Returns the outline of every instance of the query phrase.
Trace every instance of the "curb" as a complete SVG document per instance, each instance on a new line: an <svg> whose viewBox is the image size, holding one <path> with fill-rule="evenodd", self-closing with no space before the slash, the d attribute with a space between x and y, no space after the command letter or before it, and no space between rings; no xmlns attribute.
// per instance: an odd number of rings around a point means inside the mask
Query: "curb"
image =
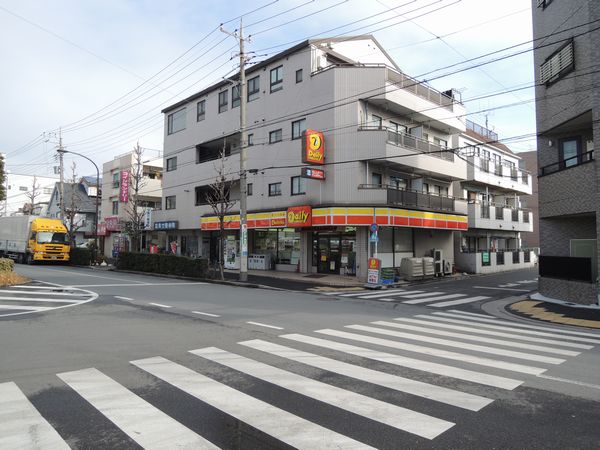
<svg viewBox="0 0 600 450"><path fill-rule="evenodd" d="M504 311L513 316L534 321L541 323L579 328L583 328L589 330L600 331L600 314L593 314L599 318L585 318L584 308L576 310L567 306L554 303L519 298L504 306ZM576 311L580 314L572 314ZM521 309L516 308L518 305Z"/></svg>

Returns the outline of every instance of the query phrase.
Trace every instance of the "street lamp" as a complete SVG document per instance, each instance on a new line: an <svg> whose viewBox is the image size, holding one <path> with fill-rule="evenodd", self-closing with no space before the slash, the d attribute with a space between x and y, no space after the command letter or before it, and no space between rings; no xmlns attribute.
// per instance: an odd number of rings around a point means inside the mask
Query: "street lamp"
<svg viewBox="0 0 600 450"><path fill-rule="evenodd" d="M94 232L96 248L96 251L99 251L98 227L99 213L99 196L100 192L99 185L99 169L95 162L89 158L84 155L71 151L65 150L64 148L60 148L56 150L60 154L68 153L79 156L87 160L93 164L96 169L97 174L96 183L96 187L95 216ZM65 200L61 197L61 203Z"/></svg>

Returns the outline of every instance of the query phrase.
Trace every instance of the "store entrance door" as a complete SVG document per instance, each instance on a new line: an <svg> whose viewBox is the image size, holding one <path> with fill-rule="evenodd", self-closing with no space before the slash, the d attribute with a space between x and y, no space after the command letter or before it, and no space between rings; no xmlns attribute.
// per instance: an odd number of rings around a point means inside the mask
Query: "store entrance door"
<svg viewBox="0 0 600 450"><path fill-rule="evenodd" d="M318 273L336 274L340 273L340 235L322 235L318 237Z"/></svg>

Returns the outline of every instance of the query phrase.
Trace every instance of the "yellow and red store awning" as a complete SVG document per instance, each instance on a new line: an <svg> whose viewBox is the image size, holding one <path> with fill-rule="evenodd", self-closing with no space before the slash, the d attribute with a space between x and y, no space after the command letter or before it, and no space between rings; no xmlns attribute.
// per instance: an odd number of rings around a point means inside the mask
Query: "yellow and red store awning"
<svg viewBox="0 0 600 450"><path fill-rule="evenodd" d="M341 207L313 208L308 214L307 221L302 225L298 225L297 221L299 208L309 212L311 207L294 207L287 210L262 213L249 213L247 219L248 228L278 228L308 226L318 227L323 226L368 226L373 223L383 226L391 226L442 229L457 230L466 230L468 226L467 216L461 215L410 210L387 207L376 208L370 207ZM219 230L219 220L217 216L201 217L200 226L202 230ZM224 219L224 229L240 229L240 215L226 215ZM288 217L292 218L293 222L288 223ZM295 215L289 215L292 211Z"/></svg>

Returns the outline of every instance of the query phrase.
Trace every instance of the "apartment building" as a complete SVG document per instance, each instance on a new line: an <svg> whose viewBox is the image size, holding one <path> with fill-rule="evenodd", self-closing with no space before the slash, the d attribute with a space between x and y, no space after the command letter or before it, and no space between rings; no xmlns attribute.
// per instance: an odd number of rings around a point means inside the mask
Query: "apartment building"
<svg viewBox="0 0 600 450"><path fill-rule="evenodd" d="M488 273L532 267L535 262L535 255L529 248L521 248L521 234L533 231L533 213L522 206L521 195L532 194L532 175L522 168L521 158L499 141L497 133L467 119L465 132L453 136L452 144L467 162L467 172L465 180L458 182L455 191L468 200L468 230L456 234L456 265L458 269L471 273Z"/></svg>
<svg viewBox="0 0 600 450"><path fill-rule="evenodd" d="M15 215L32 212L30 206L32 195L34 199L33 214L38 215L47 208L57 178L7 172L5 179L6 198L0 205L0 215L5 216Z"/></svg>
<svg viewBox="0 0 600 450"><path fill-rule="evenodd" d="M128 224L138 219L135 215L144 214L145 230L151 231L151 215L153 209L160 209L162 193L162 158L146 158L143 154L139 162L134 152L129 152L118 156L103 165L101 215L102 220L99 225L99 235L102 241L100 246L106 256L116 256L119 251L127 251L132 249L131 237L126 233ZM166 246L155 233L143 233L139 245L139 249L148 249L150 244ZM134 186L134 178L139 166L141 176L137 195ZM136 194L139 202L135 214L132 207Z"/></svg>
<svg viewBox="0 0 600 450"><path fill-rule="evenodd" d="M452 135L465 131L464 108L452 90L440 92L407 76L371 35L305 41L247 69L248 191L249 267L315 273L353 274L366 279L367 259L376 247L370 244L369 226L378 223L377 252L385 267L398 267L403 257L430 255L433 248L441 250L447 263L454 264L454 232L468 228L467 203L459 194L455 199L454 182L465 178L468 164L447 150ZM218 218L208 203L207 194L215 179L222 149L233 207L224 221L228 232L225 254L228 268L239 265L239 91L234 79L220 82L164 109L165 120L163 198L163 210L155 214L154 230L167 228L168 241L176 241L178 252L217 259ZM318 146L316 154L308 154L312 143Z"/></svg>
<svg viewBox="0 0 600 450"><path fill-rule="evenodd" d="M598 302L598 237L600 197L598 190L599 167L595 160L594 145L600 137L600 99L598 92L600 77L597 66L600 61L600 31L597 24L600 19L600 2L593 0L573 0L569 1L533 0L532 9L534 36L537 42L534 54L536 89L536 113L538 140L540 239L540 267L539 290L541 296L588 304Z"/></svg>

